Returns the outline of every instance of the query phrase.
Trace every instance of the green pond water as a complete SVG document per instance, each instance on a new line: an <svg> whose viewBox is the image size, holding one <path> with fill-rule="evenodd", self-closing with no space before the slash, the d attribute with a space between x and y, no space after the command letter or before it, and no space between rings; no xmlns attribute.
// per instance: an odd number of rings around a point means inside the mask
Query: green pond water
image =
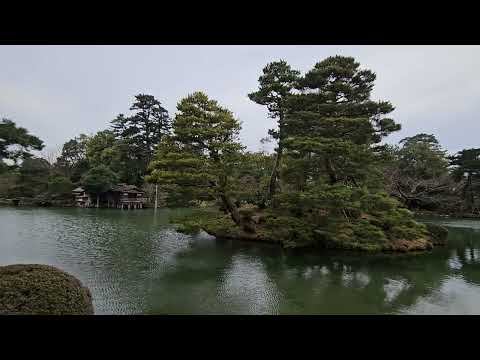
<svg viewBox="0 0 480 360"><path fill-rule="evenodd" d="M75 209L11 208L0 208L0 265L19 263L40 263L54 265L78 277L92 292L96 314L480 314L480 220L426 219L449 227L449 245L427 253L402 255L373 255L320 252L309 254L287 251L275 246L214 239L205 234L193 237L177 233L169 222L169 216L188 213L189 209L124 211L109 209Z"/></svg>

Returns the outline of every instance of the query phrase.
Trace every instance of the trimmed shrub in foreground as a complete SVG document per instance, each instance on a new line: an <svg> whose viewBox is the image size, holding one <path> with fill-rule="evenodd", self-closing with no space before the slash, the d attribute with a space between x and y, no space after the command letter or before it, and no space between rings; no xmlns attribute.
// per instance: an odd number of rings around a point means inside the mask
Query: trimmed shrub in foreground
<svg viewBox="0 0 480 360"><path fill-rule="evenodd" d="M51 266L34 264L14 264L16 265L0 266L0 314L13 314L74 315L91 315L94 313L91 294L88 288L84 287L79 280L63 271Z"/></svg>

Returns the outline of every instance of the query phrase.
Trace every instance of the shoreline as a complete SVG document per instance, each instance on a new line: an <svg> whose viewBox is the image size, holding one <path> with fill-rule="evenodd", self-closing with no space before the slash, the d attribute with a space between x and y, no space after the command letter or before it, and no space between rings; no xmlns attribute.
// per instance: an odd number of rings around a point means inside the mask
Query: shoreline
<svg viewBox="0 0 480 360"><path fill-rule="evenodd" d="M10 199L0 198L0 207L10 207L19 208L23 207L36 208L84 208L76 206L74 202L63 200L36 200L32 198L28 198L20 199L20 203L17 205L13 204L15 199ZM428 217L448 218L455 219L480 219L480 214L460 213L447 213L431 211L417 211L411 210L417 218ZM141 209L154 209L154 204L148 204ZM108 208L100 205L99 209ZM93 209L97 207L92 206L87 208ZM196 207L190 207L193 209L201 209ZM157 207L160 209L169 207Z"/></svg>
<svg viewBox="0 0 480 360"><path fill-rule="evenodd" d="M382 244L351 242L346 244L342 244L321 240L316 245L309 244L305 246L299 246L291 249L316 250L329 250L345 252L351 252L359 254L374 253L405 253L424 252L432 249L438 246L444 246L447 242L448 231L444 226L440 225L424 223L427 227L429 234L424 237L412 240L397 240ZM202 228L203 231L219 240L236 241L252 243L259 243L279 246L284 249L290 248L284 245L282 239L274 239L264 234L265 236L249 234L241 232L225 232ZM15 206L4 202L0 202L0 207L32 209L40 208L61 209L69 208L86 209L80 207L67 205L61 206L56 205L48 206L40 206L31 204ZM422 217L428 215L433 217L457 219L464 219L464 217L443 216L431 213L415 213L415 215L421 223ZM150 210L154 209L152 206L136 210ZM92 207L92 209L112 209L105 207ZM157 208L162 210L171 208Z"/></svg>

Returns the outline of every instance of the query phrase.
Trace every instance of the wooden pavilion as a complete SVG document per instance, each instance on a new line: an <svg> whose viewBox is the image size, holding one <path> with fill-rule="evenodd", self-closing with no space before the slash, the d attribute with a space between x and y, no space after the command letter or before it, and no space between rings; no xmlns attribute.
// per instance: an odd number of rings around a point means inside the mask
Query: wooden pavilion
<svg viewBox="0 0 480 360"><path fill-rule="evenodd" d="M140 209L144 207L147 202L147 199L144 191L134 185L130 185L122 183L112 187L111 189L99 195L99 202L101 207L124 209ZM88 194L83 188L79 187L71 191L75 197L75 202L78 207L91 207L95 205L90 194Z"/></svg>
<svg viewBox="0 0 480 360"><path fill-rule="evenodd" d="M90 207L92 204L90 195L82 188L78 187L72 191L73 194L75 198L75 202L76 206L81 207Z"/></svg>
<svg viewBox="0 0 480 360"><path fill-rule="evenodd" d="M118 184L108 191L101 196L107 204L107 207L111 208L110 207L122 209L140 209L144 207L148 199L145 196L145 192L140 189L134 185L122 184Z"/></svg>

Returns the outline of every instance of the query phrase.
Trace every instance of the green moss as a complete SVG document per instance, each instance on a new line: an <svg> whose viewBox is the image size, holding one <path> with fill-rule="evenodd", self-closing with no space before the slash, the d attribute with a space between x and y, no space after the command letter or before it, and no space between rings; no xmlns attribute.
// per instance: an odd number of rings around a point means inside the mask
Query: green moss
<svg viewBox="0 0 480 360"><path fill-rule="evenodd" d="M60 315L88 315L93 314L93 306L90 291L82 285L80 281L74 277L52 266L44 265L19 264L0 267L0 314L29 314Z"/></svg>
<svg viewBox="0 0 480 360"><path fill-rule="evenodd" d="M357 213L350 211L339 216L335 216L327 212L325 216L319 216L315 213L295 216L287 211L269 209L261 211L253 207L242 210L242 216L252 216L258 219L256 226L256 233L252 235L241 231L234 223L229 216L219 212L198 212L189 218L181 221L180 231L188 233L195 233L201 229L220 238L226 238L272 242L281 244L284 248L325 248L373 252L386 251L404 251L404 249L427 249L431 247L430 235L425 226L415 221L411 212L406 209L396 207L396 202L382 194L369 197L370 201L369 207L370 213L361 212Z"/></svg>
<svg viewBox="0 0 480 360"><path fill-rule="evenodd" d="M294 248L315 246L316 241L316 236L312 227L307 223L301 219L293 217L283 216L271 216L266 217L265 228L269 238L276 239L286 248Z"/></svg>

